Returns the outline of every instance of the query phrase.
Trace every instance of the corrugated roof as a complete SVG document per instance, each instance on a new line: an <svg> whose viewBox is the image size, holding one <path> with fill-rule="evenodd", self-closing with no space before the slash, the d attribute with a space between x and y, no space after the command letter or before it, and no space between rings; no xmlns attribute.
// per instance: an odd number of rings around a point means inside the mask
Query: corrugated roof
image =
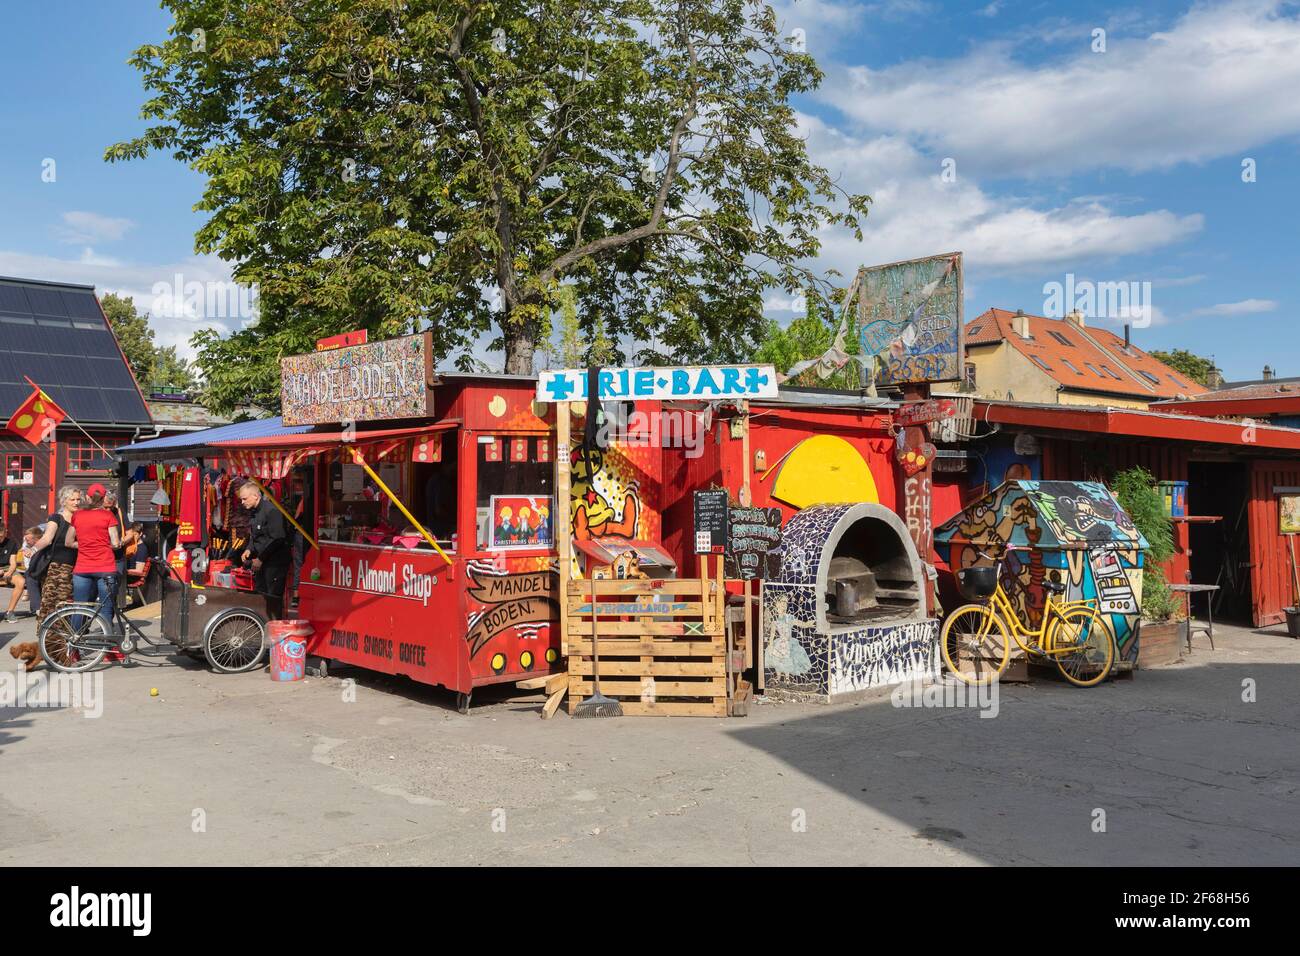
<svg viewBox="0 0 1300 956"><path fill-rule="evenodd" d="M90 286L0 277L0 417L6 418L32 393L24 375L40 385L70 416L83 425L121 425L135 427L152 423L147 406Z"/></svg>
<svg viewBox="0 0 1300 956"><path fill-rule="evenodd" d="M1069 321L1026 314L1031 338L1025 339L1015 332L1013 325L1016 314L1007 310L993 308L966 323L966 343L968 347L1005 341L1028 358L1065 388L1154 400L1194 395L1206 391L1203 387L1131 344L1126 349L1122 338L1103 328L1082 328Z"/></svg>
<svg viewBox="0 0 1300 956"><path fill-rule="evenodd" d="M279 436L298 435L311 431L315 427L310 425L286 426L280 417L234 423L214 428L144 441L118 448L116 452L120 457L130 459L179 458L214 452L214 446L226 442Z"/></svg>

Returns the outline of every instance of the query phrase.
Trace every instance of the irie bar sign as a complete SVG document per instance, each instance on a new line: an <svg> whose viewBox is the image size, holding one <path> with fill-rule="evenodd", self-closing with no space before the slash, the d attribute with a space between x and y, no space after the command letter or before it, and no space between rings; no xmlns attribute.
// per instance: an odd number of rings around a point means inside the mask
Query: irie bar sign
<svg viewBox="0 0 1300 956"><path fill-rule="evenodd" d="M281 360L281 393L283 422L289 425L427 417L433 415L433 364L431 334L421 334L286 357Z"/></svg>

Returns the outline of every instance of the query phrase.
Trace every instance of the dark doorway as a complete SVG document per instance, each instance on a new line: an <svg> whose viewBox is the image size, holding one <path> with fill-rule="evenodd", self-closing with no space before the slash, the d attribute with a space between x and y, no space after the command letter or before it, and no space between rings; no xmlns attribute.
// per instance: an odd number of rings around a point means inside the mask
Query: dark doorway
<svg viewBox="0 0 1300 956"><path fill-rule="evenodd" d="M1198 584L1217 584L1221 589L1213 595L1215 618L1248 624L1252 619L1248 522L1246 514L1248 495L1248 472L1246 464L1241 462L1190 462L1188 466L1188 514L1194 516L1222 516L1222 521L1190 523L1189 534L1191 581ZM1193 596L1193 614L1204 616L1204 596Z"/></svg>

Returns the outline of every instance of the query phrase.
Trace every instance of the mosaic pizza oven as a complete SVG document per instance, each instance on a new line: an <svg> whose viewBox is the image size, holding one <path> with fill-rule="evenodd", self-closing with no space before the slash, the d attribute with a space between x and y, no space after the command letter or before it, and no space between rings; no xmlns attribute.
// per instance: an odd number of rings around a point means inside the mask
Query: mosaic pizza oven
<svg viewBox="0 0 1300 956"><path fill-rule="evenodd" d="M877 503L810 506L797 514L783 528L781 573L763 584L765 683L769 689L798 696L830 699L837 695L937 674L937 622L926 617L924 593L929 581L906 529L898 515Z"/></svg>

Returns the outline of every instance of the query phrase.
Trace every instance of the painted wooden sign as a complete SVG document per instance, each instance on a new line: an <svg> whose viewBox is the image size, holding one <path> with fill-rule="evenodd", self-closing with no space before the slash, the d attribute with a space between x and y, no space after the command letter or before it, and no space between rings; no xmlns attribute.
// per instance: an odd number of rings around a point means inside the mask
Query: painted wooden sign
<svg viewBox="0 0 1300 956"><path fill-rule="evenodd" d="M723 365L719 366L625 368L602 369L599 375L599 399L604 400L701 400L773 398L777 396L777 378L772 365ZM540 374L536 394L540 402L587 400L587 370L547 370Z"/></svg>
<svg viewBox="0 0 1300 956"><path fill-rule="evenodd" d="M908 402L901 404L894 414L895 422L902 426L911 426L934 422L953 417L956 413L955 403L949 399L932 399L918 402Z"/></svg>
<svg viewBox="0 0 1300 956"><path fill-rule="evenodd" d="M947 254L859 270L858 278L858 331L863 353L880 357L875 382L884 385L961 380L963 375L962 272L960 252Z"/></svg>
<svg viewBox="0 0 1300 956"><path fill-rule="evenodd" d="M288 425L295 425L428 417L433 414L433 361L431 335L424 333L405 337L287 357L281 360L281 396L283 422Z"/></svg>
<svg viewBox="0 0 1300 956"><path fill-rule="evenodd" d="M365 328L355 331L328 337L317 340L316 351L323 351L355 345L368 343L368 332Z"/></svg>

